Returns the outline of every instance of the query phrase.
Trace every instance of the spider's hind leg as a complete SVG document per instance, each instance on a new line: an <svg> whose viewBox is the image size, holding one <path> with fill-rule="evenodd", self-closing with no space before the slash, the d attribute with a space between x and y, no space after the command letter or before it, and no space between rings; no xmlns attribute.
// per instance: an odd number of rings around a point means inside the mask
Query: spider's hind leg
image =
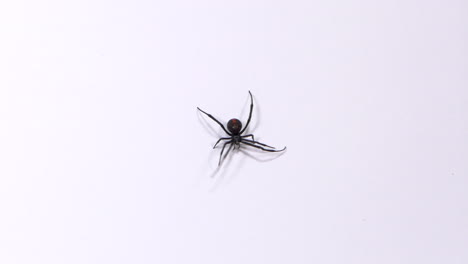
<svg viewBox="0 0 468 264"><path fill-rule="evenodd" d="M254 136L253 134L250 134L246 135L240 137L243 138L243 139L249 137L251 137L254 142L254 139L255 141Z"/></svg>
<svg viewBox="0 0 468 264"><path fill-rule="evenodd" d="M275 149L275 147L270 146L266 144L256 141L252 140L244 139L243 140L253 144L256 144L270 148Z"/></svg>
<svg viewBox="0 0 468 264"><path fill-rule="evenodd" d="M285 150L286 148L285 146L284 148L280 150L274 149L266 149L262 147L251 143L247 141L243 141L242 143L250 146L256 148L260 149L264 151L271 152L280 152ZM266 144L261 143L264 145ZM260 142L255 142L258 143Z"/></svg>
<svg viewBox="0 0 468 264"><path fill-rule="evenodd" d="M218 166L220 166L223 159L223 153L226 146L226 145L230 144L230 145L227 152L226 151L226 155L224 157L225 159L227 155L230 151L233 145L232 146L232 141L230 141L225 143L224 143L223 147L220 153L220 157L219 159Z"/></svg>

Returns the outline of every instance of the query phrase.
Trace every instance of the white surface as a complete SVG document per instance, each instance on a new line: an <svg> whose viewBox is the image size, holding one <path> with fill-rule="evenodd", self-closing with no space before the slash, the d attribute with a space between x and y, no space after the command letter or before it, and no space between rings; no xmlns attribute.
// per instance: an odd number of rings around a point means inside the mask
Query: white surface
<svg viewBox="0 0 468 264"><path fill-rule="evenodd" d="M382 263L468 263L468 70L467 1L257 1L3 1L0 10L0 263ZM210 149L222 132L215 124L197 113L197 105L225 122L230 118L248 115L248 90L252 90L256 103L252 128L259 140L277 147L288 146L286 154L265 163L254 159L270 159L276 156L256 152L234 153L220 171L215 172L219 150Z"/></svg>

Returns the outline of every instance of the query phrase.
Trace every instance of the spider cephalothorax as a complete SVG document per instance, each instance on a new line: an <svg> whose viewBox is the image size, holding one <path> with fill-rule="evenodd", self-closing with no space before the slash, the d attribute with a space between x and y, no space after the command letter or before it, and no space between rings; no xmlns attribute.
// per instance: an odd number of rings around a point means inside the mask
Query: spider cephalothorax
<svg viewBox="0 0 468 264"><path fill-rule="evenodd" d="M254 134L242 135L247 128L251 120L253 107L253 98L251 92L249 91L250 98L251 100L249 116L244 128L240 120L235 118L229 120L227 124L227 130L224 125L211 115L197 107L197 109L209 117L221 126L221 128L230 136L220 138L213 147L214 149L221 140L226 140L221 151L218 166L221 164L222 158L223 153L226 146L230 145L224 157L226 157L234 145L240 147L241 143L252 147L260 149L264 151L272 152L276 152L285 151L286 147L280 150L276 150L275 148L259 142L254 140ZM246 139L250 137L253 139Z"/></svg>

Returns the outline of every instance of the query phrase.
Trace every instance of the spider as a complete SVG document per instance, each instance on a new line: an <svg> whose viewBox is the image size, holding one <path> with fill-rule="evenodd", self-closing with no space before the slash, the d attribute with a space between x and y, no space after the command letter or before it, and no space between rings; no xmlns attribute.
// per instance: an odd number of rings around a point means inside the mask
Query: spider
<svg viewBox="0 0 468 264"><path fill-rule="evenodd" d="M197 107L197 109L206 115L214 121L221 126L221 127L230 137L221 137L216 143L213 147L213 149L217 146L220 141L226 141L223 146L220 155L218 165L219 167L221 164L224 150L227 145L230 145L224 157L224 160L231 150L233 146L237 146L239 149L241 143L255 148L261 149L262 151L273 152L278 152L285 151L286 147L280 150L274 149L276 148L259 142L255 140L253 134L242 135L247 128L251 120L253 107L253 98L251 93L249 90L250 100L251 98L250 111L249 116L245 127L242 129L242 124L240 120L235 118L230 119L227 124L227 130L224 125L210 114ZM249 136L252 139L248 139Z"/></svg>

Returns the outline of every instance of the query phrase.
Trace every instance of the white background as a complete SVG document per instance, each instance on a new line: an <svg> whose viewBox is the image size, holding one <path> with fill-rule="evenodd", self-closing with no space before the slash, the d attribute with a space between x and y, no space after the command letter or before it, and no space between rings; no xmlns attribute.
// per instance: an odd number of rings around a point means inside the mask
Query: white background
<svg viewBox="0 0 468 264"><path fill-rule="evenodd" d="M468 5L466 1L356 1L20 1L5 0L0 5L0 263L366 263L468 263ZM218 150L210 149L222 132L217 125L196 111L197 105L225 122L234 117L247 118L250 89L256 102L251 130L261 142L288 149L282 156L254 151L235 151L217 171Z"/></svg>

